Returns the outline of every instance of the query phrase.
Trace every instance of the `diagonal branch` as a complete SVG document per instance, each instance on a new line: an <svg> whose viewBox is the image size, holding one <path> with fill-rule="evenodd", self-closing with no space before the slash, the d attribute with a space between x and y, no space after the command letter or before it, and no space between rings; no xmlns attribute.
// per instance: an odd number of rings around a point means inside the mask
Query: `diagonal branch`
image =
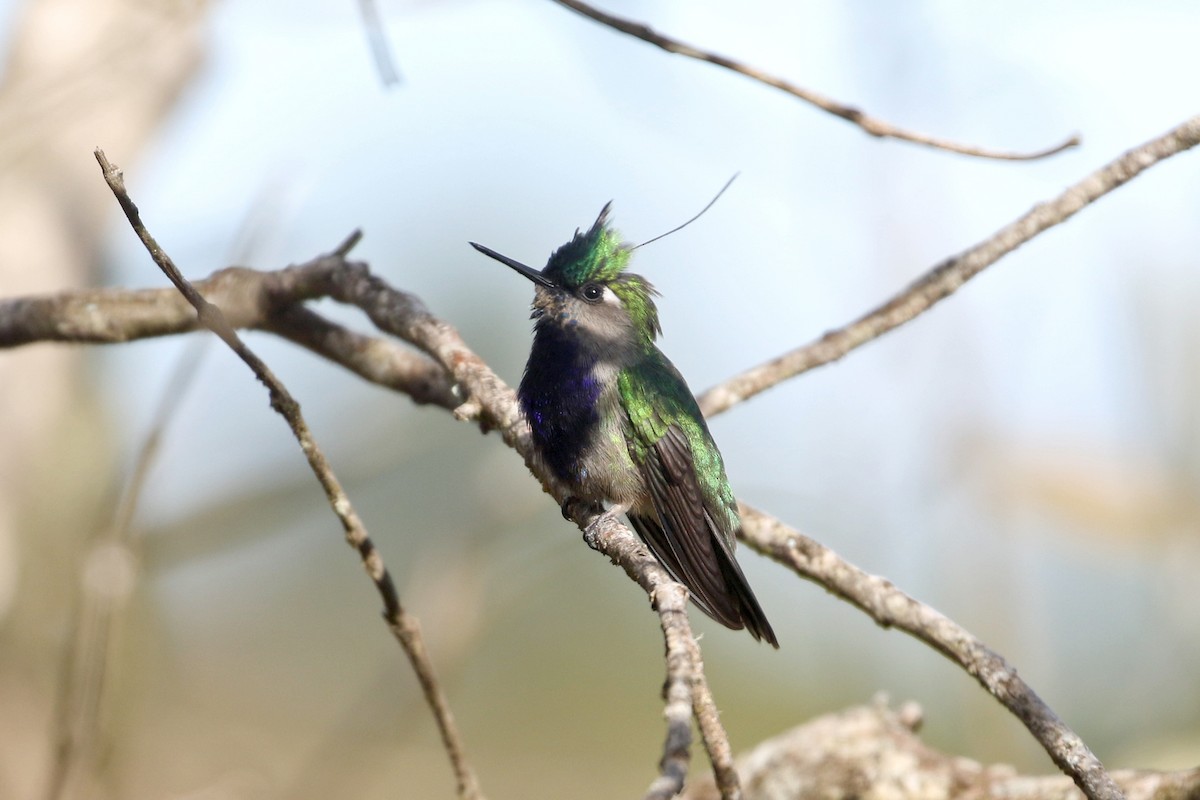
<svg viewBox="0 0 1200 800"><path fill-rule="evenodd" d="M408 657L433 712L457 779L459 797L465 800L483 800L472 766L467 762L456 724L425 647L418 620L401 606L390 574L350 501L310 432L297 402L264 362L243 343L220 309L206 300L182 274L142 223L138 209L126 191L122 173L109 162L102 150L96 149L95 155L105 179L134 230L157 265L195 309L202 324L214 332L246 363L269 391L271 405L287 422L326 494L328 502L342 525L348 542L361 556L364 568L376 586L384 605L384 618ZM342 256L358 239L353 234L337 251Z"/></svg>
<svg viewBox="0 0 1200 800"><path fill-rule="evenodd" d="M824 334L820 339L743 372L704 392L697 400L706 416L716 415L782 382L814 368L837 360L851 351L913 319L947 297L990 265L1046 230L1069 219L1082 209L1136 177L1151 166L1200 144L1200 116L1196 116L1143 145L1133 149L1071 186L1054 199L1040 204L981 243L938 264L907 289L852 323Z"/></svg>
<svg viewBox="0 0 1200 800"><path fill-rule="evenodd" d="M466 399L453 413L461 420L477 420L485 430L494 429L525 459L526 465L561 506L568 498L566 493L550 479L534 459L528 424L519 413L515 394L462 339L453 327L431 314L423 302L414 295L396 290L364 268L344 270L331 288L332 298L358 307L381 330L401 338L420 348L444 367ZM723 796L730 800L740 797L729 742L704 679L697 649L685 613L674 614L664 606L658 607L664 630L678 626L681 639L690 642L693 708ZM582 508L572 518L584 531L584 540L626 571L655 600L661 587L676 584L628 527L608 515L582 516ZM674 738L668 734L663 770L679 761L669 752Z"/></svg>
<svg viewBox="0 0 1200 800"><path fill-rule="evenodd" d="M1081 144L1077 135L1059 144L1042 150L1025 153L995 150L956 142L904 129L872 116L854 107L845 105L823 95L728 57L698 48L658 32L646 25L606 13L580 0L553 0L561 5L601 24L656 46L666 51L716 65L792 95L820 109L854 124L870 135L879 138L892 138L974 157L1001 160L1034 160L1053 155Z"/></svg>
<svg viewBox="0 0 1200 800"><path fill-rule="evenodd" d="M1087 797L1096 800L1117 800L1124 795L1082 739L1047 705L1006 660L952 620L897 589L889 580L864 572L823 545L754 508L742 505L742 539L758 552L768 556L868 614L884 628L894 627L915 637L960 666L1021 721L1063 772L1071 776Z"/></svg>

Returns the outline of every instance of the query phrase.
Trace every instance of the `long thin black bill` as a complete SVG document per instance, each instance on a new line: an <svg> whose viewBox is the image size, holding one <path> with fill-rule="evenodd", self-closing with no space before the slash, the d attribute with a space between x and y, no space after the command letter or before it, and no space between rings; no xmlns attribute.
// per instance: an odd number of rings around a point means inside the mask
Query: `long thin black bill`
<svg viewBox="0 0 1200 800"><path fill-rule="evenodd" d="M550 288L554 288L555 284L537 270L499 253L487 247L474 242L468 242L478 251L506 265L537 284Z"/></svg>

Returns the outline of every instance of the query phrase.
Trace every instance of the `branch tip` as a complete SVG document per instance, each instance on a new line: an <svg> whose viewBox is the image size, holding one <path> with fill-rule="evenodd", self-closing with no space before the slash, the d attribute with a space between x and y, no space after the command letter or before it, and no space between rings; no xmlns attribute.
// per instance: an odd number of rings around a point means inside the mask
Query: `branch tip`
<svg viewBox="0 0 1200 800"><path fill-rule="evenodd" d="M334 255L344 258L348 255L353 248L357 246L363 237L363 232L361 228L356 228L337 246L333 252Z"/></svg>

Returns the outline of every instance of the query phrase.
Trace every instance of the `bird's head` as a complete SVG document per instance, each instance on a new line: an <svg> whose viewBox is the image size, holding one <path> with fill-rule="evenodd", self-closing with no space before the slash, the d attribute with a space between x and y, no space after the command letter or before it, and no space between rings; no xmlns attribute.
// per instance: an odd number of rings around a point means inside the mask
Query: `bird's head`
<svg viewBox="0 0 1200 800"><path fill-rule="evenodd" d="M653 342L661 331L657 310L652 298L657 293L645 277L624 271L631 258L632 249L608 223L610 203L604 206L594 224L585 232L577 230L572 239L557 249L540 271L476 243L471 243L477 250L506 265L532 281L537 288L532 311L539 325L550 324L599 341Z"/></svg>

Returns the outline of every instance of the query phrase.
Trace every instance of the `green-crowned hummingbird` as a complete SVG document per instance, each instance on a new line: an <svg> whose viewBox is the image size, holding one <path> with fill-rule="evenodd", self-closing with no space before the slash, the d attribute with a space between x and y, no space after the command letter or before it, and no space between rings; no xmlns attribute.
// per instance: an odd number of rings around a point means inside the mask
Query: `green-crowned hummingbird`
<svg viewBox="0 0 1200 800"><path fill-rule="evenodd" d="M730 629L747 629L753 637L778 647L777 639L733 554L740 520L721 457L696 402L680 373L654 343L661 330L652 286L644 277L625 271L634 248L624 243L608 222L611 203L604 206L594 224L557 249L540 271L473 242L471 246L517 271L535 284L533 345L517 395L531 428L536 460L566 488L572 499L594 504L608 503L610 514L623 514L667 571L688 588L692 601L705 613Z"/></svg>

